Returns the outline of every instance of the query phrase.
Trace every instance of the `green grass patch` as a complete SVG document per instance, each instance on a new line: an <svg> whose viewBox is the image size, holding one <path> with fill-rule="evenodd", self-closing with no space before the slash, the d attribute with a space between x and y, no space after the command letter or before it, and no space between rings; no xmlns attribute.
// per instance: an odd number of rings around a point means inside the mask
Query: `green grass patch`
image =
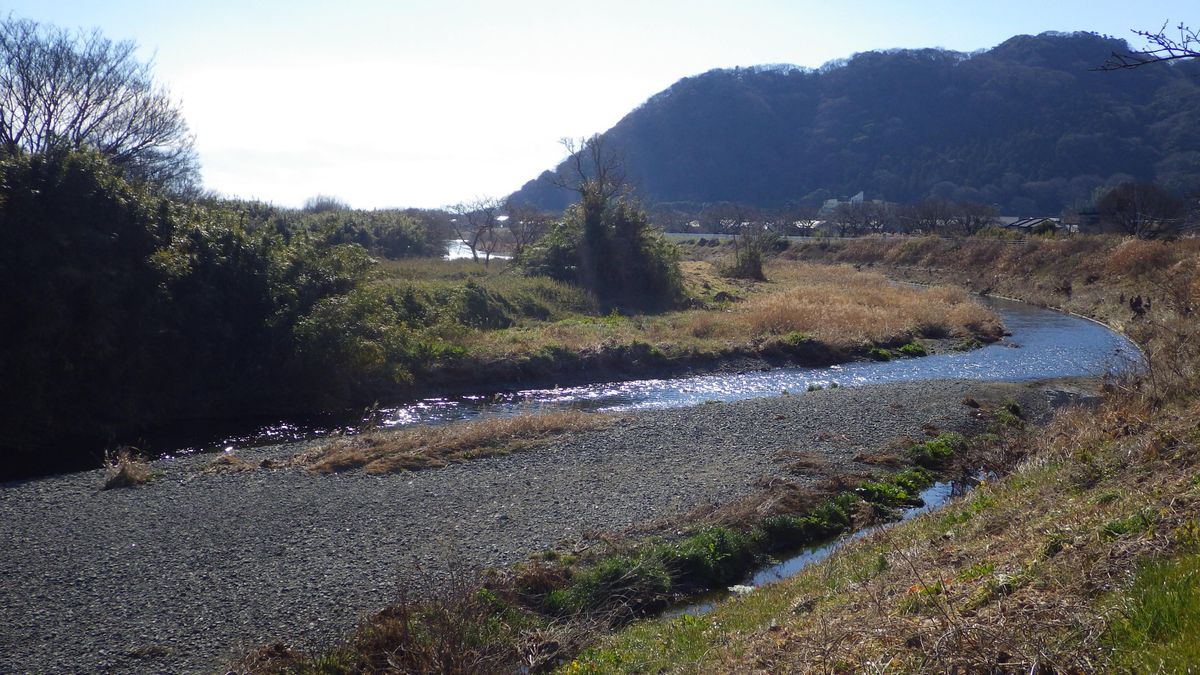
<svg viewBox="0 0 1200 675"><path fill-rule="evenodd" d="M927 468L935 468L943 466L958 453L966 449L966 441L960 434L952 433L944 433L931 440L908 447L908 453L911 460L917 465Z"/></svg>
<svg viewBox="0 0 1200 675"><path fill-rule="evenodd" d="M1192 554L1148 565L1139 570L1130 587L1108 603L1115 617L1101 638L1118 670L1133 672L1191 672L1200 661L1200 605L1200 555Z"/></svg>
<svg viewBox="0 0 1200 675"><path fill-rule="evenodd" d="M1141 511L1122 518L1111 520L1101 527L1100 532L1103 537L1113 539L1144 534L1153 531L1154 519L1153 514L1145 511Z"/></svg>
<svg viewBox="0 0 1200 675"><path fill-rule="evenodd" d="M781 338L782 343L789 347L796 348L801 348L813 342L814 338L809 334L797 331L791 331Z"/></svg>
<svg viewBox="0 0 1200 675"><path fill-rule="evenodd" d="M868 357L876 361L891 361L895 356L892 352L886 349L878 347L873 347L866 352Z"/></svg>
<svg viewBox="0 0 1200 675"><path fill-rule="evenodd" d="M897 350L901 355L909 357L920 357L927 356L929 353L925 346L917 342L911 342L902 346Z"/></svg>
<svg viewBox="0 0 1200 675"><path fill-rule="evenodd" d="M995 567L993 563L987 562L979 562L969 566L960 573L958 577L961 581L968 582L977 580L993 574Z"/></svg>
<svg viewBox="0 0 1200 675"><path fill-rule="evenodd" d="M852 523L852 512L854 507L861 499L852 493L844 493L831 499L804 515L778 515L767 518L758 526L763 534L763 541L768 549L774 551L792 549L834 537L849 529Z"/></svg>

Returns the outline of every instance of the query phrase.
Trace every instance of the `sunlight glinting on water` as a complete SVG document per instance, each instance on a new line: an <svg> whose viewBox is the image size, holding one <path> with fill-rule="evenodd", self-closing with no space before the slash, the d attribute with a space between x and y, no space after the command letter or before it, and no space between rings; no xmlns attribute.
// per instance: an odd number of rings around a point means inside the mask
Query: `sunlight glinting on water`
<svg viewBox="0 0 1200 675"><path fill-rule="evenodd" d="M613 411L671 408L786 394L801 396L811 388L849 387L934 379L961 379L1014 381L1073 376L1096 376L1120 372L1141 361L1136 347L1123 337L1094 322L1016 302L988 299L1012 334L1001 342L978 349L882 362L855 362L819 368L788 367L759 371L615 382L598 382L577 386L503 391L453 397L429 398L395 407L383 407L356 418L345 413L303 422L282 422L195 443L178 443L171 455L284 442L339 433L354 434L371 427L398 428L421 424L438 424L478 418L564 410Z"/></svg>
<svg viewBox="0 0 1200 675"><path fill-rule="evenodd" d="M455 399L431 399L386 411L385 426L399 426L562 409L574 409L609 412L626 410L670 408L785 394L801 394L812 388L845 387L934 379L1022 380L1076 376L1096 376L1123 371L1139 358L1136 348L1124 338L1091 321L1014 302L988 300L999 313L1012 336L981 349L881 362L856 362L819 368L782 368L760 371L675 378L596 383L569 387L524 390L491 396L472 396Z"/></svg>

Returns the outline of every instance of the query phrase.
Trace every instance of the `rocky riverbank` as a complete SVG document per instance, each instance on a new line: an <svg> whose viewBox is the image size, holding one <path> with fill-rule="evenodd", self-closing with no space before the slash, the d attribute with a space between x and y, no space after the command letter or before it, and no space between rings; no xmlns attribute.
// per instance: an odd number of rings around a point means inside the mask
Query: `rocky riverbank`
<svg viewBox="0 0 1200 675"><path fill-rule="evenodd" d="M1034 416L1079 394L1078 386L934 381L816 392L672 410L621 414L619 424L573 434L534 450L415 473L371 476L361 474L313 475L294 468L206 473L212 455L155 462L156 479L136 488L101 491L101 472L86 472L0 486L0 536L8 543L0 553L4 573L0 598L7 610L0 624L0 671L19 672L143 671L152 672L211 672L240 651L274 640L310 645L337 638L362 616L392 600L401 585L423 584L452 569L507 565L551 547L585 545L597 535L671 520L700 507L727 502L757 490L763 479L785 474L778 452L798 451L822 455L826 473L865 471L854 458L933 428L964 432L979 423L961 401L1015 399ZM294 456L303 443L236 452L253 465Z"/></svg>

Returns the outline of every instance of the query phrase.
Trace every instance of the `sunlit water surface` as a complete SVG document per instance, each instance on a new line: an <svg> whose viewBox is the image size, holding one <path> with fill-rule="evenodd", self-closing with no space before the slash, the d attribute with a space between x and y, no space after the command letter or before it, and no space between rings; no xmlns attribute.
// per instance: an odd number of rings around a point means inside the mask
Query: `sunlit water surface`
<svg viewBox="0 0 1200 675"><path fill-rule="evenodd" d="M1002 341L979 349L883 362L857 362L818 368L790 367L739 373L595 383L558 388L520 389L461 396L426 399L378 409L372 413L373 423L388 427L444 423L482 417L568 409L604 412L684 407L712 401L725 402L804 391L811 387L852 386L951 378L987 381L1018 381L1058 377L1095 376L1123 371L1140 361L1140 354L1129 340L1092 321L1007 300L986 299L1000 315L1010 335ZM247 433L210 435L202 441L180 439L171 445L174 454L289 441L336 432L355 432L363 422L360 415L342 414L260 426Z"/></svg>

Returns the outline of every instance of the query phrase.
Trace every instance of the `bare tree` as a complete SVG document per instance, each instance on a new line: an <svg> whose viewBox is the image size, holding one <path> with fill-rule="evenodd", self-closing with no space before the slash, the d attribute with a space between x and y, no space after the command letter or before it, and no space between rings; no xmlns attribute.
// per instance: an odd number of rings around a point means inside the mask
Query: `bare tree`
<svg viewBox="0 0 1200 675"><path fill-rule="evenodd" d="M1108 60L1098 70L1116 70L1137 68L1148 64L1185 59L1200 58L1200 35L1196 29L1192 29L1180 22L1174 29L1178 34L1168 34L1168 22L1165 22L1157 32L1134 30L1134 34L1146 40L1147 48L1142 51L1126 53L1113 52Z"/></svg>
<svg viewBox="0 0 1200 675"><path fill-rule="evenodd" d="M473 260L478 262L482 253L485 266L490 265L490 259L499 244L499 236L497 230L502 203L499 199L488 197L478 197L474 200L447 207L448 211L454 216L451 221L451 225L458 239L470 250Z"/></svg>
<svg viewBox="0 0 1200 675"><path fill-rule="evenodd" d="M590 198L606 206L624 190L626 185L622 157L610 148L605 137L601 134L596 134L586 139L563 138L559 140L568 153L568 163L572 173L568 176L559 176L558 181L559 186L579 192L585 207Z"/></svg>
<svg viewBox="0 0 1200 675"><path fill-rule="evenodd" d="M738 203L723 202L707 206L702 212L702 218L712 222L714 231L730 235L733 246L734 259L732 263L724 267L723 274L729 277L762 280L766 279L763 268L763 262L773 245L779 240L779 236L767 223L764 213L752 206Z"/></svg>
<svg viewBox="0 0 1200 675"><path fill-rule="evenodd" d="M944 199L930 198L912 205L906 209L910 230L918 230L925 234L945 233L951 226L954 220L954 209L953 204Z"/></svg>
<svg viewBox="0 0 1200 675"><path fill-rule="evenodd" d="M580 260L579 279L584 288L595 289L600 287L599 279L603 277L599 268L610 256L609 248L608 225L605 218L626 188L622 159L608 146L604 136L598 134L586 139L563 138L560 142L568 152L568 163L572 176L560 176L559 186L577 191L580 196L579 208L583 234L580 244Z"/></svg>
<svg viewBox="0 0 1200 675"><path fill-rule="evenodd" d="M176 103L170 99L168 92L152 80L151 63L137 61L133 41L112 42L97 31L75 33L10 15L0 22L0 145L6 153L26 152L36 154L93 147L134 178L179 190L194 187L198 180L198 164L189 130Z"/></svg>
<svg viewBox="0 0 1200 675"><path fill-rule="evenodd" d="M986 228L997 224L998 213L994 207L976 202L961 202L955 205L955 212L953 225L957 233L964 236L971 236Z"/></svg>
<svg viewBox="0 0 1200 675"><path fill-rule="evenodd" d="M321 213L329 211L341 211L350 210L350 205L336 197L330 195L318 194L305 200L301 210L310 213Z"/></svg>
<svg viewBox="0 0 1200 675"><path fill-rule="evenodd" d="M875 202L840 203L833 213L833 221L840 236L857 236L865 234L877 234L893 228L893 212L886 204Z"/></svg>
<svg viewBox="0 0 1200 675"><path fill-rule="evenodd" d="M1111 226L1129 235L1145 239L1151 239L1176 233L1182 224L1185 214L1185 205L1181 200L1153 184L1127 182L1114 187L1098 201L1097 208L1103 220Z"/></svg>
<svg viewBox="0 0 1200 675"><path fill-rule="evenodd" d="M513 250L513 255L518 256L530 245L537 241L548 231L553 219L551 215L530 204L522 204L514 203L511 199L505 202L504 210L508 216L506 224L512 240Z"/></svg>

